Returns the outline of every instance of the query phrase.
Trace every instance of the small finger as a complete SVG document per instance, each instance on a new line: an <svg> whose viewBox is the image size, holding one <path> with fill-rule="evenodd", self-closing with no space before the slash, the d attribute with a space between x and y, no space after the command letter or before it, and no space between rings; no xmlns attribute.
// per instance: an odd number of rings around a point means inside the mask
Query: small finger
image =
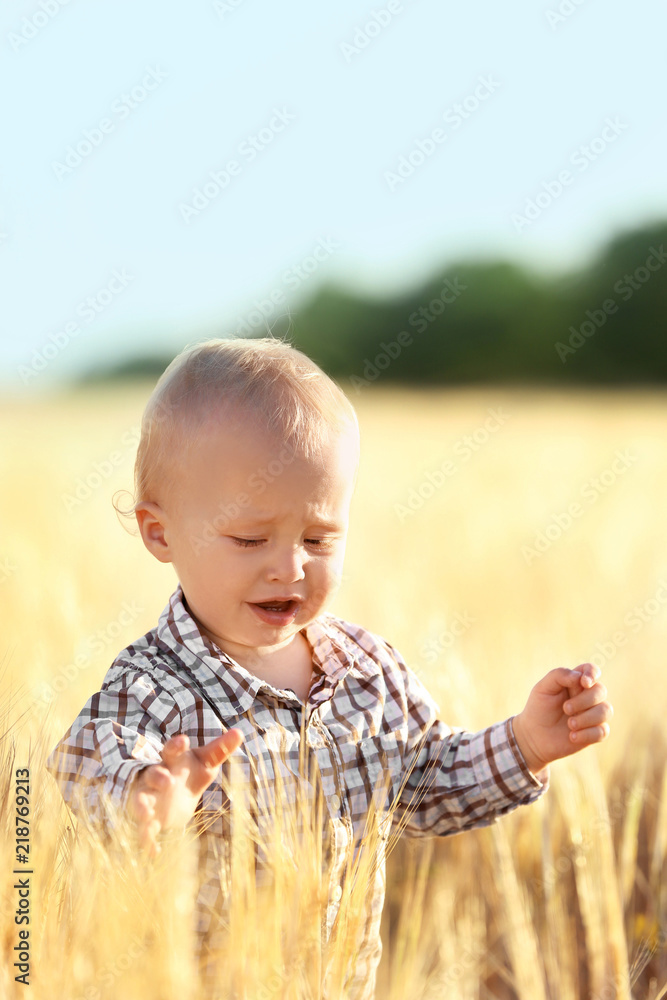
<svg viewBox="0 0 667 1000"><path fill-rule="evenodd" d="M610 728L606 722L601 725L587 728L583 730L575 730L570 733L570 741L581 747L601 742L609 736Z"/></svg>
<svg viewBox="0 0 667 1000"><path fill-rule="evenodd" d="M150 789L158 792L163 791L170 787L173 783L173 777L167 768L159 765L154 765L147 769L143 778L143 790Z"/></svg>
<svg viewBox="0 0 667 1000"><path fill-rule="evenodd" d="M544 694L560 694L566 688L572 696L581 690L580 685L581 671L567 668L554 668L545 675L536 687Z"/></svg>
<svg viewBox="0 0 667 1000"><path fill-rule="evenodd" d="M160 851L160 847L157 841L157 835L162 827L156 818L147 818L138 824L138 832L139 846L141 850L147 853L149 857L153 857Z"/></svg>
<svg viewBox="0 0 667 1000"><path fill-rule="evenodd" d="M160 853L161 849L153 832L152 831L144 835L139 847L151 858L155 857Z"/></svg>
<svg viewBox="0 0 667 1000"><path fill-rule="evenodd" d="M576 715L589 708L606 700L608 693L606 687L600 683L596 683L593 687L572 697L563 704L563 710L568 715Z"/></svg>
<svg viewBox="0 0 667 1000"><path fill-rule="evenodd" d="M171 761L175 759L190 748L190 742L189 737L185 734L178 734L168 740L162 749L161 754L162 758L167 761Z"/></svg>
<svg viewBox="0 0 667 1000"><path fill-rule="evenodd" d="M149 792L142 791L138 793L134 801L134 816L137 826L140 831L145 829L150 823L154 817L155 811L155 797Z"/></svg>
<svg viewBox="0 0 667 1000"><path fill-rule="evenodd" d="M601 675L601 669L592 663L585 663L577 666L577 671L581 671L581 676L580 683L583 688L590 688L594 685Z"/></svg>
<svg viewBox="0 0 667 1000"><path fill-rule="evenodd" d="M231 729L203 746L195 749L196 754L205 765L209 767L216 767L240 746L243 740L243 733L238 729Z"/></svg>
<svg viewBox="0 0 667 1000"><path fill-rule="evenodd" d="M149 798L145 792L140 792L134 797L133 806L134 816L138 824L143 824L148 821L152 808L149 802Z"/></svg>
<svg viewBox="0 0 667 1000"><path fill-rule="evenodd" d="M582 713L568 719L568 725L571 730L583 730L589 727L608 722L613 718L613 708L609 703L605 703L597 705Z"/></svg>

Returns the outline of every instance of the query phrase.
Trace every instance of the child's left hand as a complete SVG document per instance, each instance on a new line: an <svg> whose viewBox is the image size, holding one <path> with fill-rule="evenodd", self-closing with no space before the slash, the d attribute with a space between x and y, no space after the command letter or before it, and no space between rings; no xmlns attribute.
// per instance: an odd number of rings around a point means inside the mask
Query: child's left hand
<svg viewBox="0 0 667 1000"><path fill-rule="evenodd" d="M536 774L554 760L573 754L589 745L601 742L609 736L609 722L613 715L613 708L607 700L607 690L599 681L601 669L587 662L573 670L559 668L552 670L533 688L523 711L512 720L516 740L530 770Z"/></svg>

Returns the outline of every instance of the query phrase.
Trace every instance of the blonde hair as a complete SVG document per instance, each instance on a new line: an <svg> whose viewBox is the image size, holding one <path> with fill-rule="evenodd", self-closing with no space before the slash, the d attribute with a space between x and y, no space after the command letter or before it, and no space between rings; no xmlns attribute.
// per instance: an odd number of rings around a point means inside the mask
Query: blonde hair
<svg viewBox="0 0 667 1000"><path fill-rule="evenodd" d="M316 454L332 432L339 433L350 430L358 442L358 424L353 406L338 385L304 354L277 337L252 339L213 339L188 346L171 362L157 382L144 411L135 468L135 492L133 508L122 513L130 515L141 501L154 500L159 482L168 490L167 471L174 468L175 460L191 446L198 430L213 417L230 410L252 419L269 433L280 436L287 446L307 458Z"/></svg>

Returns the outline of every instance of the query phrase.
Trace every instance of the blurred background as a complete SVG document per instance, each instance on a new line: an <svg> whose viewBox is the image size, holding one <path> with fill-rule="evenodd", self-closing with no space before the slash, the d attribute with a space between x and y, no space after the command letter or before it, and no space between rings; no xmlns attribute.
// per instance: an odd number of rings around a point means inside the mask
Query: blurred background
<svg viewBox="0 0 667 1000"><path fill-rule="evenodd" d="M383 382L661 382L667 375L662 243L667 233L660 34L664 11L643 0L630 17L619 0L519 1L509 10L484 2L444 6L433 0L397 0L385 5L343 0L333 8L250 0L207 0L168 11L157 2L80 4L45 1L5 5L0 15L6 55L0 72L5 94L0 210L3 321L0 345L0 379L7 392L40 391L68 380L117 372L158 371L184 344L203 337L285 332L339 378L358 376L404 330L413 342L381 370Z"/></svg>
<svg viewBox="0 0 667 1000"><path fill-rule="evenodd" d="M173 569L149 558L130 524L118 524L111 497L130 490L142 410L159 373L183 346L210 337L285 335L339 381L359 412L363 460L352 512L345 576L332 610L385 636L429 686L449 724L476 729L521 710L531 685L549 669L592 660L601 666L617 713L609 742L554 768L554 794L486 839L472 834L436 845L422 936L414 934L414 965L406 965L398 911L405 896L403 854L389 873L390 910L380 996L515 1000L619 996L658 999L667 980L667 822L664 655L667 638L667 394L667 183L665 179L664 6L640 0L630 9L618 0L519 0L510 7L477 0L451 6L435 0L340 0L335 5L209 0L183 5L25 0L0 10L3 155L0 164L0 595L3 613L0 696L19 763L31 760L40 808L55 817L60 795L41 765L123 647L154 625L176 583ZM89 925L73 901L66 921L55 902L64 891L53 856L71 873L63 832L70 819L63 809L52 824L36 824L37 850L53 880L39 882L43 963L36 963L35 996L118 995L102 986L103 959L91 959ZM122 980L123 996L184 998L186 987L152 982L159 951L141 971L133 965ZM450 971L473 942L477 959L460 975ZM102 955L109 946L102 929L93 943ZM61 961L63 927L69 936L68 962ZM435 967L442 987L427 986Z"/></svg>

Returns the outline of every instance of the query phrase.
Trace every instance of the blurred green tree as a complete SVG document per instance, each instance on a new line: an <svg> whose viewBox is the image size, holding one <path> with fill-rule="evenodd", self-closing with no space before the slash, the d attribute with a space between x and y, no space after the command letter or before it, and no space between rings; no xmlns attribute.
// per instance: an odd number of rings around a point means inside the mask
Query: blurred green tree
<svg viewBox="0 0 667 1000"><path fill-rule="evenodd" d="M542 275L505 261L462 261L425 280L420 286L397 297L383 298L358 295L336 286L324 286L289 319L274 321L272 333L286 336L336 378L350 379L357 388L375 381L438 384L493 382L555 384L569 383L664 383L667 379L667 223L656 223L615 236L589 265L576 273L555 277ZM114 369L91 373L86 379L158 376L171 356L141 357L125 361ZM232 329L222 335L235 336Z"/></svg>

